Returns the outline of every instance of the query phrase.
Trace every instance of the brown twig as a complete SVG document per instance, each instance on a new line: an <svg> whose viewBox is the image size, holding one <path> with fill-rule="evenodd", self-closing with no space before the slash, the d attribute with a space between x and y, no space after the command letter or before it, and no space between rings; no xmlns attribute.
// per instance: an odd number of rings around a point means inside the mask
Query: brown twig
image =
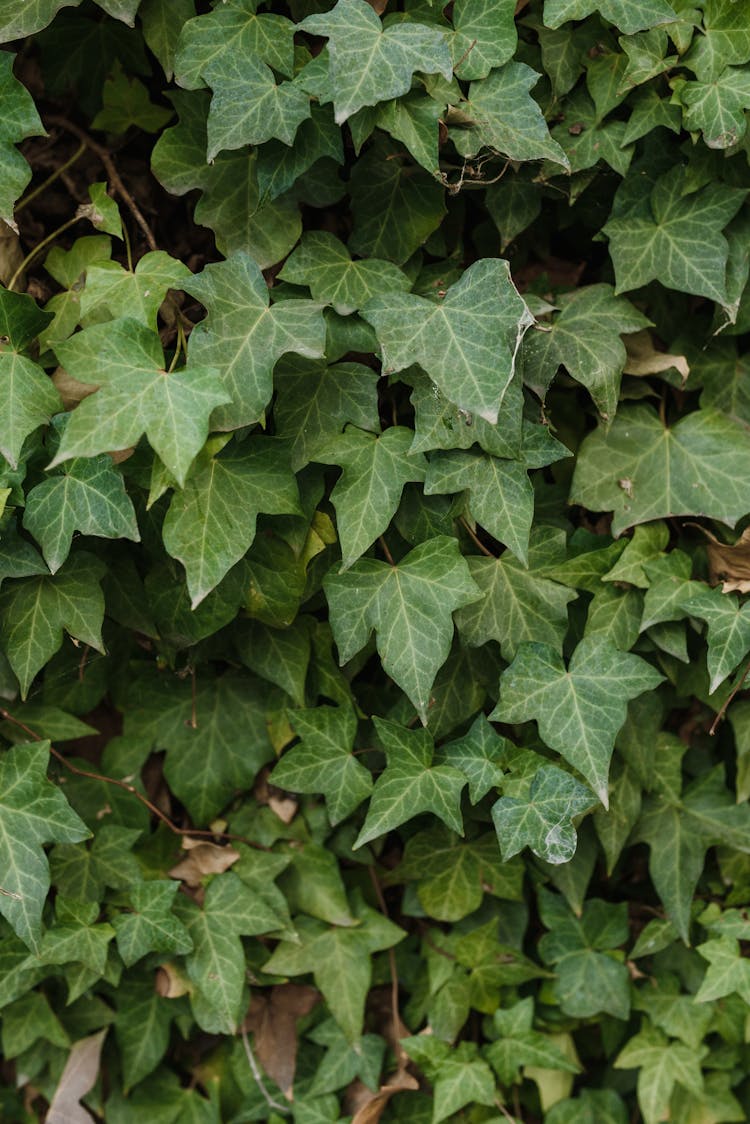
<svg viewBox="0 0 750 1124"><path fill-rule="evenodd" d="M717 713L709 730L709 735L714 736L717 728L724 717L729 706L741 688L747 677L750 672L750 660L746 665L740 678Z"/></svg>
<svg viewBox="0 0 750 1124"><path fill-rule="evenodd" d="M487 557L496 558L492 551L487 548L480 540L469 524L465 517L461 516L460 521L479 550Z"/></svg>
<svg viewBox="0 0 750 1124"><path fill-rule="evenodd" d="M453 68L454 72L460 68L477 44L477 39L475 38L469 45Z"/></svg>
<svg viewBox="0 0 750 1124"><path fill-rule="evenodd" d="M381 535L378 540L381 547L388 563L393 567L396 565L392 555L383 536Z"/></svg>
<svg viewBox="0 0 750 1124"><path fill-rule="evenodd" d="M388 951L391 980L391 1014L393 1026L394 1049L399 1067L407 1062L407 1055L400 1043L399 1030L402 1021L399 1012L399 983L395 951L392 946ZM389 915L381 885L374 867L370 866L368 870L382 915L389 919Z"/></svg>
<svg viewBox="0 0 750 1124"><path fill-rule="evenodd" d="M71 762L50 743L50 754L73 774L117 787L132 795L175 834L181 836L196 836L206 838L222 838L227 840L241 842L256 849L266 851L270 848L242 836L208 829L180 828L162 811L130 782L107 776L93 771L82 769ZM0 708L0 718L8 721L23 731L32 739L36 741L45 740L30 727L17 718L4 708Z"/></svg>
<svg viewBox="0 0 750 1124"><path fill-rule="evenodd" d="M145 218L133 197L125 186L107 149L94 140L81 128L63 116L57 115L52 115L47 118L49 124L56 125L74 135L93 152L95 153L102 163L109 178L111 185L120 196L144 234L150 250L155 251L158 247L153 234Z"/></svg>

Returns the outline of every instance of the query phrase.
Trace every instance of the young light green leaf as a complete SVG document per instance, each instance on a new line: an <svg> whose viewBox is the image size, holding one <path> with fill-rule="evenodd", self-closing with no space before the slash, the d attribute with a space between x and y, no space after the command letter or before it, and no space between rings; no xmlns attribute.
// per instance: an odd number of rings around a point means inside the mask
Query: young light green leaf
<svg viewBox="0 0 750 1124"><path fill-rule="evenodd" d="M364 106L370 106L406 94L410 88L414 72L433 74L440 73L447 83L452 77L451 55L445 37L438 29L419 23L397 22L384 29L381 21L366 0L340 0L330 12L309 15L299 26L302 30L328 38L328 52L336 122L340 125Z"/></svg>
<svg viewBox="0 0 750 1124"><path fill-rule="evenodd" d="M405 294L373 298L363 309L363 317L374 326L382 350L384 371L398 372L416 363L420 364L450 401L492 423L497 421L500 405L514 372L517 349L531 318L511 279L508 264L500 259L484 259L474 263L438 304L421 297Z"/></svg>
<svg viewBox="0 0 750 1124"><path fill-rule="evenodd" d="M51 572L55 574L68 557L74 533L107 538L124 538L139 542L140 536L132 503L126 491L123 479L107 455L88 458L75 458L65 463L63 470L38 484L27 493L23 525L39 543Z"/></svg>
<svg viewBox="0 0 750 1124"><path fill-rule="evenodd" d="M182 283L193 276L185 265L162 251L156 251L144 255L138 262L134 271L123 268L119 263L110 261L96 261L86 271L86 284L80 299L81 314L89 324L119 316L121 309L127 309L127 314L155 332L157 328L157 315L169 289L179 289Z"/></svg>
<svg viewBox="0 0 750 1124"><path fill-rule="evenodd" d="M193 609L197 606L249 549L255 536L257 515L262 511L269 514L301 514L297 484L289 468L287 443L274 438L254 437L238 446L231 442L214 456L200 459L182 491L174 493L163 526L163 540L168 553L179 560L185 568Z"/></svg>
<svg viewBox="0 0 750 1124"><path fill-rule="evenodd" d="M501 675L501 698L491 717L497 721L516 722L536 719L542 739L583 775L604 805L608 805L607 778L615 738L626 717L627 701L659 685L663 677L640 657L620 652L606 636L585 637L577 646L566 671L561 657L546 645L530 643L521 646L511 666Z"/></svg>
<svg viewBox="0 0 750 1124"><path fill-rule="evenodd" d="M431 688L439 669L448 657L453 631L452 611L476 599L480 592L470 577L466 562L460 554L456 540L438 536L415 548L396 567L371 559L362 559L346 572L327 576L323 584L330 607L331 626L342 664L348 662L367 642L373 629L384 670L399 684L426 723Z"/></svg>
<svg viewBox="0 0 750 1124"><path fill-rule="evenodd" d="M61 646L64 632L103 653L101 629L104 612L104 602L99 583L105 571L104 562L91 555L79 551L73 554L55 575L44 574L7 583L0 595L0 622L2 626L2 646L21 687L22 697L26 697L35 676Z"/></svg>
<svg viewBox="0 0 750 1124"><path fill-rule="evenodd" d="M577 846L577 835L572 821L592 807L593 802L590 791L570 774L552 765L546 765L539 768L533 777L527 796L520 798L513 796L503 796L493 804L492 817L503 857L506 861L528 846L538 857L549 863L556 864L569 862L574 856Z"/></svg>
<svg viewBox="0 0 750 1124"><path fill-rule="evenodd" d="M694 411L666 429L653 408L644 404L621 409L610 428L601 426L581 443L569 499L594 511L614 511L612 530L617 535L634 524L676 515L706 516L733 525L745 513L746 505L742 482L750 471L750 437L741 425L724 415L708 410Z"/></svg>
<svg viewBox="0 0 750 1124"><path fill-rule="evenodd" d="M401 1039L402 1046L412 1060L424 1071L434 1085L434 1105L432 1118L433 1124L437 1124L457 1112L466 1105L494 1105L496 1100L495 1083L489 1067L486 1062L478 1057L477 1043L464 1041L454 1048L432 1036L420 1036Z"/></svg>
<svg viewBox="0 0 750 1124"><path fill-rule="evenodd" d="M319 304L304 300L281 301L270 307L267 286L259 267L248 254L238 252L224 262L209 265L187 285L188 291L205 305L207 318L193 330L190 340L190 360L199 364L207 360L218 369L228 404L213 413L212 424L214 428L228 430L257 422L271 398L273 365L284 353L293 352L313 359L322 356L325 344L325 325Z"/></svg>
<svg viewBox="0 0 750 1124"><path fill-rule="evenodd" d="M629 1040L614 1062L615 1068L640 1070L638 1077L638 1102L646 1124L658 1124L669 1111L670 1100L676 1084L681 1084L694 1096L700 1096L703 1088L703 1076L701 1070L701 1060L706 1051L705 1047L695 1050L682 1043L669 1041L661 1032L647 1024L638 1034Z"/></svg>
<svg viewBox="0 0 750 1124"><path fill-rule="evenodd" d="M372 794L365 822L354 844L355 849L387 833L420 813L430 811L458 834L464 834L460 805L461 792L466 783L466 778L458 769L448 765L433 765L434 745L430 734L424 730L409 730L392 722L375 718L375 727L386 756L387 766L376 782Z"/></svg>
<svg viewBox="0 0 750 1124"><path fill-rule="evenodd" d="M58 354L72 378L99 388L96 393L89 396L71 413L58 450L49 468L75 457L89 457L112 450L123 450L135 445L144 433L164 464L182 487L192 461L207 437L209 417L213 408L229 400L216 369L195 364L166 373L159 337L135 320L121 319L85 329L58 347Z"/></svg>
<svg viewBox="0 0 750 1124"><path fill-rule="evenodd" d="M565 1056L551 1038L533 1029L534 1011L534 1001L530 996L507 1008L496 1010L493 1019L493 1031L499 1036L484 1049L483 1053L497 1074L502 1085L511 1086L518 1080L520 1066L532 1066L572 1073L578 1072L580 1067Z"/></svg>
<svg viewBox="0 0 750 1124"><path fill-rule="evenodd" d="M70 806L59 787L49 782L46 774L49 757L49 742L38 742L9 748L0 759L0 859L2 863L0 911L20 938L36 953L40 947L42 909L50 883L48 862L41 845L48 842L77 843L89 836L87 827Z"/></svg>
<svg viewBox="0 0 750 1124"><path fill-rule="evenodd" d="M335 825L344 819L370 795L372 788L371 774L351 753L357 724L351 708L323 706L308 710L296 710L290 714L291 724L301 740L285 753L271 775L272 783L295 792L308 793L324 793L331 823Z"/></svg>

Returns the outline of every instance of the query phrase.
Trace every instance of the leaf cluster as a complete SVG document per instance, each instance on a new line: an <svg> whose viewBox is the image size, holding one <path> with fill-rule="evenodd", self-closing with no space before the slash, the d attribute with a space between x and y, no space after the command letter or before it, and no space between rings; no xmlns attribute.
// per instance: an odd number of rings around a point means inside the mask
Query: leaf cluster
<svg viewBox="0 0 750 1124"><path fill-rule="evenodd" d="M750 7L742 0L307 0L3 0L0 12L0 584L0 1118L15 1122L393 1124L721 1123L748 1119L750 823L750 362Z"/></svg>

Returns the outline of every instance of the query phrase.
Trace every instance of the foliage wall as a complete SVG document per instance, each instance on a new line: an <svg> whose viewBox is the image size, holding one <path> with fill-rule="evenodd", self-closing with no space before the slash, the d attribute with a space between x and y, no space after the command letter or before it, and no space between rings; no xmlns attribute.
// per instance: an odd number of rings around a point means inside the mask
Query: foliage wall
<svg viewBox="0 0 750 1124"><path fill-rule="evenodd" d="M4 0L0 5L0 278L0 1024L2 1120L126 1124L527 1122L531 1124L716 1124L749 1119L750 695L745 688L750 635L750 365L744 351L750 325L750 3L739 0L287 0Z"/></svg>

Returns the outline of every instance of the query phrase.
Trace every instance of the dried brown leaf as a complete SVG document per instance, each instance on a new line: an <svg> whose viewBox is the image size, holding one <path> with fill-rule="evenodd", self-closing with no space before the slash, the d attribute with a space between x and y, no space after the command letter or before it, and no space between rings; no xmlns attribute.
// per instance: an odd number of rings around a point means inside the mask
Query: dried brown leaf
<svg viewBox="0 0 750 1124"><path fill-rule="evenodd" d="M97 387L74 379L63 367L57 367L52 376L52 381L62 400L65 410L72 410L81 400L97 392Z"/></svg>
<svg viewBox="0 0 750 1124"><path fill-rule="evenodd" d="M190 984L184 975L171 962L166 962L157 967L155 979L155 991L162 997L172 999L178 998L190 991Z"/></svg>
<svg viewBox="0 0 750 1124"><path fill-rule="evenodd" d="M228 845L222 846L183 835L182 848L189 853L169 871L170 877L184 881L189 887L198 887L206 875L222 873L240 858L240 853Z"/></svg>
<svg viewBox="0 0 750 1124"><path fill-rule="evenodd" d="M701 527L708 540L706 546L709 565L710 580L712 585L722 584L722 591L726 593L733 592L746 593L750 592L750 528L746 529L734 545L724 544L705 528Z"/></svg>
<svg viewBox="0 0 750 1124"><path fill-rule="evenodd" d="M629 334L623 337L628 357L623 371L627 374L641 377L660 373L673 368L677 370L681 377L683 383L687 380L690 370L686 356L672 354L656 349L651 332L647 329Z"/></svg>
<svg viewBox="0 0 750 1124"><path fill-rule="evenodd" d="M267 994L254 993L244 1025L247 1031L253 1033L255 1050L259 1061L266 1073L271 1077L287 1099L291 1101L296 1066L297 1040L296 1021L309 1013L320 998L320 993L314 987L292 984L273 986Z"/></svg>
<svg viewBox="0 0 750 1124"><path fill-rule="evenodd" d="M21 247L18 233L4 221L0 219L0 282L6 286L24 259L24 255ZM20 276L17 282L17 287L22 288L24 277Z"/></svg>
<svg viewBox="0 0 750 1124"><path fill-rule="evenodd" d="M416 1078L402 1065L377 1092L373 1093L363 1085L357 1089L357 1098L358 1105L352 1119L351 1124L377 1124L390 1099L398 1092L416 1090L419 1084Z"/></svg>
<svg viewBox="0 0 750 1124"><path fill-rule="evenodd" d="M107 1032L106 1028L97 1033L80 1040L73 1045L53 1097L46 1119L46 1124L92 1124L93 1117L79 1102L93 1087L98 1076L102 1044Z"/></svg>

